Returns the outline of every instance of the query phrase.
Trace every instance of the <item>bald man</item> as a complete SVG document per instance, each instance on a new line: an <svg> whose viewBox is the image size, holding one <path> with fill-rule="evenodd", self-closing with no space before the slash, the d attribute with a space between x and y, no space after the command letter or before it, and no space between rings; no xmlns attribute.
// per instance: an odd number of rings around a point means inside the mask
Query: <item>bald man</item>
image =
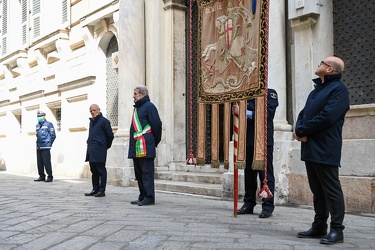
<svg viewBox="0 0 375 250"><path fill-rule="evenodd" d="M324 59L318 66L315 73L319 78L313 79L315 86L314 90L309 94L305 106L299 114L296 123L294 134L294 138L301 142L301 160L305 162L306 169L310 188L313 194L313 200L315 215L312 226L309 230L296 234L300 238L321 238L319 243L326 244L342 243L344 239L343 231L344 227L343 223L345 212L345 207L343 194L339 178L339 170L341 157L342 141L342 130L345 115L349 109L349 96L347 88L341 81L341 75L344 69L344 63L340 58L331 56ZM331 215L330 230L327 235L327 222L329 215Z"/></svg>
<svg viewBox="0 0 375 250"><path fill-rule="evenodd" d="M106 162L108 149L111 147L114 137L110 122L108 119L103 116L98 105L97 104L93 104L89 107L89 111L91 115L89 127L89 133L87 141L86 162L89 161L90 170L92 174L92 184L93 188L91 192L85 194L85 196L104 197L106 188L107 178Z"/></svg>

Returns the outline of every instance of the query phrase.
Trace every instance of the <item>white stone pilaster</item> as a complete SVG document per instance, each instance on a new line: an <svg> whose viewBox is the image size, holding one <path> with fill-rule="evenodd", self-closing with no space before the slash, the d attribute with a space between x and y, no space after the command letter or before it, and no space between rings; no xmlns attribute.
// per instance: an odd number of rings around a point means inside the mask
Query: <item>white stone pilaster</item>
<svg viewBox="0 0 375 250"><path fill-rule="evenodd" d="M163 1L145 1L145 31L147 35L147 40L145 41L146 47L146 85L149 91L149 95L152 103L156 106L163 124L163 130L162 135L165 139L165 127L171 123L166 119L164 109L164 103L171 100L164 95L169 95L169 92L166 92L167 86L165 78L166 74L165 65L166 56L165 53L164 24ZM161 165L165 167L165 151L163 150L165 147L165 140L163 138L157 149L157 156L155 164L156 167Z"/></svg>
<svg viewBox="0 0 375 250"><path fill-rule="evenodd" d="M186 76L188 67L186 64L186 35L189 33L180 27L185 27L186 9L185 0L164 0L164 35L163 54L165 54L164 69L164 75L163 88L164 94L163 111L163 129L164 137L163 145L158 149L164 151L165 162L164 165L174 162L180 162L185 164L186 158L186 134L189 130L186 126L186 99L189 93L186 93ZM162 165L160 161L159 165Z"/></svg>
<svg viewBox="0 0 375 250"><path fill-rule="evenodd" d="M293 84L292 82L293 90L293 118L295 122L298 115L304 106L306 100L308 95L312 88L313 84L311 80L313 76L312 70L313 60L313 53L312 55L313 47L313 27L317 21L314 17L309 17L303 20L292 20L292 28L294 32L294 43L292 55L293 55L292 60L292 74Z"/></svg>
<svg viewBox="0 0 375 250"><path fill-rule="evenodd" d="M314 85L312 81L313 78L317 78L315 71L320 61L329 56L333 55L333 13L332 11L333 5L331 0L327 0L319 7L319 14L315 15L305 16L291 20L291 26L293 31L291 51L292 59L292 66L293 106L293 117L295 121L299 113L304 106L308 95L312 90ZM289 1L289 5L293 5L295 1Z"/></svg>
<svg viewBox="0 0 375 250"><path fill-rule="evenodd" d="M269 31L268 54L268 87L276 90L278 94L279 105L276 112L274 121L276 130L281 131L290 131L292 126L287 123L286 117L287 113L286 106L287 108L286 87L286 28L284 24L285 22L285 10L286 6L284 1L270 1L269 12Z"/></svg>
<svg viewBox="0 0 375 250"><path fill-rule="evenodd" d="M316 78L315 72L321 60L329 56L333 55L334 51L333 46L333 5L332 0L327 0L319 7L319 14L299 17L291 20L291 26L293 33L291 43L291 62L292 82L293 90L292 94L293 108L293 120L296 121L299 113L305 105L306 100L314 85L311 79ZM290 145L289 173L300 173L303 163L300 159L300 143L295 142ZM289 5L295 5L294 1L289 1Z"/></svg>
<svg viewBox="0 0 375 250"><path fill-rule="evenodd" d="M287 70L286 41L285 10L286 8L285 1L270 1L269 20L268 66L268 71L269 87L273 88L277 91L279 104L275 114L274 123L275 130L274 135L274 146L273 161L275 181L275 203L282 204L287 202L288 184L285 175L287 171L289 159L288 155L289 147L292 137L292 125L287 122L287 78L286 74Z"/></svg>
<svg viewBox="0 0 375 250"><path fill-rule="evenodd" d="M132 161L127 159L129 143L129 131L133 109L133 91L135 86L145 84L145 31L144 0L122 0L119 4L119 11L117 27L118 27L119 54L118 71L119 76L118 97L118 129L115 135L115 139L111 149L108 153L108 158L107 165L111 165L115 170L110 178L121 185L128 186L129 180L134 178Z"/></svg>
<svg viewBox="0 0 375 250"><path fill-rule="evenodd" d="M128 136L133 108L133 91L135 86L145 84L145 60L144 7L144 0L139 0L135 1L129 0L120 1L119 9L119 42L119 107L119 126L117 136Z"/></svg>

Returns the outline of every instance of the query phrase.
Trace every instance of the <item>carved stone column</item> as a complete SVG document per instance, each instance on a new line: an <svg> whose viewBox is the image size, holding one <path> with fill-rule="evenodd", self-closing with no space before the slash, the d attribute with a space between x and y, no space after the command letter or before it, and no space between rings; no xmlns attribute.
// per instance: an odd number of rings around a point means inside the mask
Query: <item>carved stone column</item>
<svg viewBox="0 0 375 250"><path fill-rule="evenodd" d="M132 161L127 158L129 143L129 131L133 109L133 91L135 86L145 84L145 48L144 19L144 0L123 0L119 2L118 31L119 49L118 74L119 78L118 95L118 127L112 147L108 152L107 166L110 171L108 171L109 178L109 182L116 183L120 185L128 186L130 179L134 179L133 166Z"/></svg>
<svg viewBox="0 0 375 250"><path fill-rule="evenodd" d="M159 92L160 111L163 121L163 139L162 143L158 149L158 166L167 166L171 169L172 166L177 165L184 166L187 159L186 152L186 134L189 130L186 125L187 114L186 111L186 99L189 95L186 91L186 78L188 66L186 64L186 36L189 33L184 29L186 20L186 9L185 0L164 0L163 12L164 18L160 18L161 24L161 29L163 36L160 36L161 42L158 46L153 45L152 49L157 54L158 58L153 60L153 67L156 72L149 72L155 77L157 69L161 77L155 83ZM146 1L146 5L155 6L161 1ZM157 25L153 19L150 27ZM150 14L154 12L155 8L150 10Z"/></svg>

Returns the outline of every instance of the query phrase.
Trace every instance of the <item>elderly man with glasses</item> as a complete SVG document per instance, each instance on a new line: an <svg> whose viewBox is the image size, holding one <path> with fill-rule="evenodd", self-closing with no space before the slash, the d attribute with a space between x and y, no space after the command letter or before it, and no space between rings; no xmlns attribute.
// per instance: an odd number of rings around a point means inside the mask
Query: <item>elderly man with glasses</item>
<svg viewBox="0 0 375 250"><path fill-rule="evenodd" d="M314 79L315 87L309 95L306 102L305 106L299 114L296 123L294 134L294 138L301 142L301 160L305 162L306 170L310 188L313 194L313 199L315 215L312 226L309 230L296 234L300 238L321 238L319 243L326 244L342 243L344 240L343 232L344 228L343 222L345 213L345 207L344 198L339 178L339 170L341 157L342 141L342 129L344 122L345 115L349 109L349 96L347 88L341 81L341 75L344 69L344 61L337 57L331 56L323 60L318 66L315 72L318 78ZM331 216L330 230L327 235L327 221L329 216Z"/></svg>

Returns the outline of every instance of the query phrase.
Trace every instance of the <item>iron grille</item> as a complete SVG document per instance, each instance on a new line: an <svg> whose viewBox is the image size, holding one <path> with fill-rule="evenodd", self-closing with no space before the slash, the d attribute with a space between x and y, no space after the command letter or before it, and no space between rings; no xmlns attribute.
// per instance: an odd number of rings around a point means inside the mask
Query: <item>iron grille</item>
<svg viewBox="0 0 375 250"><path fill-rule="evenodd" d="M334 53L345 61L345 71L342 78L343 82L347 85L350 95L350 104L354 105L375 103L375 85L374 81L375 75L375 69L374 54L375 48L374 37L375 22L374 18L375 8L375 1L363 0L351 1L353 0L333 0L334 28Z"/></svg>
<svg viewBox="0 0 375 250"><path fill-rule="evenodd" d="M62 22L63 24L68 21L68 4L67 0L63 0L62 3Z"/></svg>
<svg viewBox="0 0 375 250"><path fill-rule="evenodd" d="M7 34L8 22L8 7L7 0L5 0L3 1L2 10L2 35L6 35Z"/></svg>
<svg viewBox="0 0 375 250"><path fill-rule="evenodd" d="M112 126L118 126L118 76L116 70L112 66L112 53L117 52L118 50L118 45L116 36L113 36L110 41L108 45L106 56L106 115Z"/></svg>
<svg viewBox="0 0 375 250"><path fill-rule="evenodd" d="M56 117L57 125L56 123L57 127L56 130L59 132L61 132L61 107L60 107L56 109Z"/></svg>

